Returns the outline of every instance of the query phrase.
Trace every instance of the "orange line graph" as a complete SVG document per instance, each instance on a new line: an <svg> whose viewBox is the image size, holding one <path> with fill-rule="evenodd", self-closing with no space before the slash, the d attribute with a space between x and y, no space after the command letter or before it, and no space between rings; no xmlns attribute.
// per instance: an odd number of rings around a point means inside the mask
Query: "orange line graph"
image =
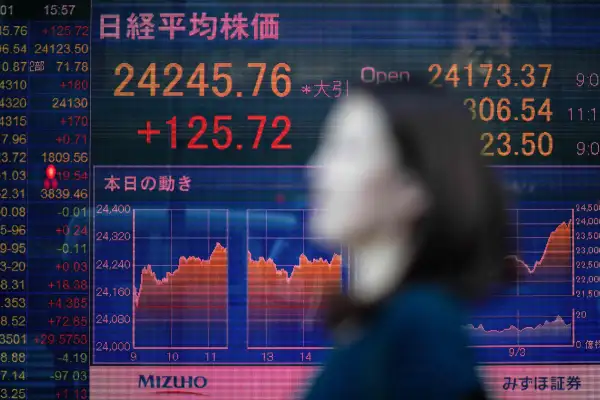
<svg viewBox="0 0 600 400"><path fill-rule="evenodd" d="M465 328L469 330L474 334L497 335L516 335L517 333L521 335L540 335L546 333L554 334L554 335L562 333L569 336L571 332L571 324L566 322L560 315L553 320L547 320L535 326L531 326L520 328L514 325L510 325L510 327L503 329L492 329L486 330L482 324L475 326L471 324L466 325Z"/></svg>
<svg viewBox="0 0 600 400"><path fill-rule="evenodd" d="M509 257L517 262L520 271L527 271L530 275L545 269L548 274L553 273L547 269L559 267L572 268L572 221L563 222L550 234L541 257L531 266L527 265L524 261L515 256Z"/></svg>
<svg viewBox="0 0 600 400"><path fill-rule="evenodd" d="M470 324L463 326L471 338L473 344L469 347L490 348L505 348L525 346L532 348L552 348L559 347L570 348L575 346L575 310L573 309L569 315L550 317L545 318L544 322L538 323L533 323L529 322L532 318L539 321L541 317L516 315L507 318L518 321L508 324L506 328L492 329L486 329L483 324L474 325ZM487 317L476 317L479 318L489 318ZM490 317L496 319L500 317Z"/></svg>
<svg viewBox="0 0 600 400"><path fill-rule="evenodd" d="M293 269L291 273L277 267L273 260L261 257L256 261L248 251L248 307L250 320L255 320L302 319L309 315L315 315L314 311L319 307L322 297L340 292L342 287L342 255L334 254L330 262L322 258L310 260L304 255L300 255L298 264Z"/></svg>
<svg viewBox="0 0 600 400"><path fill-rule="evenodd" d="M207 316L225 318L227 303L227 278L228 258L227 249L218 242L208 260L192 257L180 257L178 268L172 272L167 272L165 278L158 279L150 264L142 270L139 288L134 294L134 303L138 317L143 313L151 312L154 316L168 313L173 319L178 314L189 313L191 309L195 318L206 318Z"/></svg>

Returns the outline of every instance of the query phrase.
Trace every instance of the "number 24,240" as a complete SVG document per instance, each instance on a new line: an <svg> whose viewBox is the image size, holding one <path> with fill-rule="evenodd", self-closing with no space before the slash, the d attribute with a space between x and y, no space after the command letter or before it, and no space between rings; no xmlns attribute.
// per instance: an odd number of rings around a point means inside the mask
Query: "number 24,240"
<svg viewBox="0 0 600 400"><path fill-rule="evenodd" d="M212 139L212 143L215 148L220 150L224 150L230 147L233 141L232 129L222 123L233 119L231 115L214 116L213 127L213 134L224 134L224 140L220 141L215 138ZM188 122L188 128L192 129L199 124L200 128L187 144L187 148L197 150L208 149L208 144L204 143L197 143L208 128L208 123L206 118L202 116L192 116ZM277 128L281 125L284 125L278 136L272 141L271 148L280 150L291 149L293 145L280 143L289 132L291 127L291 120L286 116L276 116L271 123L271 128ZM252 149L258 149L263 134L267 123L267 117L263 115L247 115L248 121L258 121L258 125L254 141L252 145ZM172 150L177 148L177 117L175 116L166 122L170 129L170 141Z"/></svg>

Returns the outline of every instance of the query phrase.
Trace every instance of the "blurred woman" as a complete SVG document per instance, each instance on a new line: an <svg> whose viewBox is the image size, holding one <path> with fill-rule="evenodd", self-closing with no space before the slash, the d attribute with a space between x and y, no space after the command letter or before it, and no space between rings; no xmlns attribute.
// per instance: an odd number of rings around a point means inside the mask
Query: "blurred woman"
<svg viewBox="0 0 600 400"><path fill-rule="evenodd" d="M331 242L348 246L352 255L350 273L352 278L348 293L330 302L328 318L337 346L307 395L306 399L418 399L482 399L487 398L475 370L475 364L464 328L469 302L486 296L501 283L514 278L515 267L505 261L505 239L507 232L502 189L480 155L480 132L462 103L433 88L412 79L410 83L355 87L350 97L337 105L328 117L322 142L314 158L315 168L311 178L313 207L320 210L312 219L312 233Z"/></svg>

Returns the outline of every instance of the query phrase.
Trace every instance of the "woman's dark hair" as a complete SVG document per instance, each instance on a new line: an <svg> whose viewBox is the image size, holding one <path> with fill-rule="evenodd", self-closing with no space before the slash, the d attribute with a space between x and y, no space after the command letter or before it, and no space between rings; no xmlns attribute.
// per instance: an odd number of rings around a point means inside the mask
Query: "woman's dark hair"
<svg viewBox="0 0 600 400"><path fill-rule="evenodd" d="M423 182L431 197L432 203L424 218L417 223L415 238L417 252L407 276L399 283L394 295L406 284L418 282L440 282L460 296L468 300L485 298L494 290L517 278L517 265L507 257L507 239L510 235L506 212L506 200L502 184L480 154L481 145L480 138L482 130L459 99L439 88L432 87L426 82L412 76L410 82L363 85L359 89L370 94L385 110L392 127L392 133L403 163L402 168L408 168ZM359 306L346 297L331 303L329 323L335 325L353 314L363 317L373 313L381 305Z"/></svg>

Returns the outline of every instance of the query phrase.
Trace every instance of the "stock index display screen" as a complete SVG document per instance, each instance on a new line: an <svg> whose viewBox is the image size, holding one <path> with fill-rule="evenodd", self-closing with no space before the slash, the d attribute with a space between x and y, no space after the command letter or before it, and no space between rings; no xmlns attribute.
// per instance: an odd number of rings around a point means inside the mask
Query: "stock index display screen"
<svg viewBox="0 0 600 400"><path fill-rule="evenodd" d="M593 2L513 1L285 2L106 1L32 2L4 0L0 10L0 399L62 400L181 399L204 394L219 399L292 399L330 354L332 343L315 312L323 295L348 288L352 249L325 249L308 232L307 169L325 115L334 103L352 95L349 82L407 82L416 74L428 76L431 84L459 93L473 118L485 122L486 131L481 133L481 155L489 159L518 201L508 212L518 229L511 242L521 271L512 290L473 313L467 326L487 390L499 398L597 398L600 352L600 142L597 111L600 88L600 7Z"/></svg>

